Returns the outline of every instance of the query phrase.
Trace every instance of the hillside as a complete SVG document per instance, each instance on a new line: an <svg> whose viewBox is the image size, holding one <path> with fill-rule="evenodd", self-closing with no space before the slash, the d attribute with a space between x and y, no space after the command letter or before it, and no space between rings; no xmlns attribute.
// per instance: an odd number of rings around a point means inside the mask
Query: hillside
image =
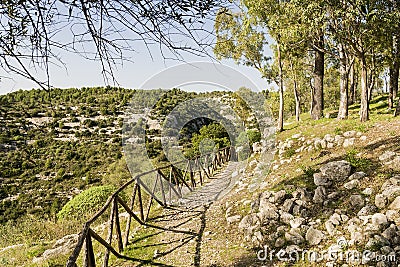
<svg viewBox="0 0 400 267"><path fill-rule="evenodd" d="M344 237L349 248L362 250L366 248L381 254L399 253L399 226L398 211L392 202L400 195L399 191L386 191L398 187L400 148L399 121L386 112L384 103L386 95L373 100L371 121L361 124L357 118L358 106L351 107L349 120L339 121L333 118L311 121L308 114L303 114L301 122L288 121L285 131L276 135L277 152L268 171L269 160L256 153L247 161L247 167L240 170L240 177L230 194L215 202L190 220L159 211L164 216L173 216L182 227L199 231L199 238L193 241L150 229L142 229L134 235L139 241L130 245L127 254L143 259L151 259L158 263L185 267L189 261L196 266L257 266L266 265L285 266L278 259L259 261L256 254L266 245L273 250L297 248L321 251L335 244ZM97 88L91 91L74 89L57 92L60 96L40 105L34 99L45 100L47 92L19 92L1 97L2 141L2 181L1 185L3 225L0 230L2 252L0 262L7 266L30 265L34 259L37 265L57 266L64 263L68 254L37 262L45 250L53 247L57 239L80 231L83 218L78 221L56 221L56 214L70 198L87 188L99 185L112 185L116 187L130 176L121 153L122 109L135 90ZM334 172L340 173L337 181L324 176L334 164L338 164ZM101 103L113 98L114 103L120 102L115 110L102 108ZM131 265L132 263L114 259L114 266ZM355 245L353 232L362 232L359 242ZM309 266L307 261L297 261L294 266ZM164 107L159 106L155 111L160 116ZM157 137L157 131L150 131L149 136ZM348 229L350 220L356 228ZM164 242L177 238L178 242ZM384 236L390 232L390 239ZM365 226L378 227L369 229Z"/></svg>

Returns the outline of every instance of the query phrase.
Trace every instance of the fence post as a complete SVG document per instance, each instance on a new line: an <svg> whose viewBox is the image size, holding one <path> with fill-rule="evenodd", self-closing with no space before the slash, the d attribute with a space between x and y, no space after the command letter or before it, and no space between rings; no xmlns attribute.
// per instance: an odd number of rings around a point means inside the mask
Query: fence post
<svg viewBox="0 0 400 267"><path fill-rule="evenodd" d="M107 241L112 247L112 235L114 223L114 221L115 215L114 217L115 205L116 203L113 199L111 206L109 222L109 227L108 232ZM108 265L109 255L110 251L107 247L104 258L103 267L107 267Z"/></svg>
<svg viewBox="0 0 400 267"><path fill-rule="evenodd" d="M84 264L82 264L86 267L94 267L96 266L95 261L95 257L94 255L92 242L91 237L90 230L89 230L86 236L85 241L86 244L85 249L85 253Z"/></svg>

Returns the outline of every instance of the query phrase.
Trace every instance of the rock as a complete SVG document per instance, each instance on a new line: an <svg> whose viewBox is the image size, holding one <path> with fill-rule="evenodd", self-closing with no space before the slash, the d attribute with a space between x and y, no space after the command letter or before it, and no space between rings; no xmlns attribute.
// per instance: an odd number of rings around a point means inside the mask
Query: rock
<svg viewBox="0 0 400 267"><path fill-rule="evenodd" d="M327 134L324 136L324 140L327 142L334 142L335 140L336 139L329 134Z"/></svg>
<svg viewBox="0 0 400 267"><path fill-rule="evenodd" d="M352 146L354 146L355 140L355 138L348 138L350 139L345 139L343 143L343 147L346 148Z"/></svg>
<svg viewBox="0 0 400 267"><path fill-rule="evenodd" d="M396 227L393 223L392 225L382 232L382 236L388 240L393 240L396 236L397 235L396 231Z"/></svg>
<svg viewBox="0 0 400 267"><path fill-rule="evenodd" d="M396 197L394 201L389 205L389 209L399 211L400 209L400 196Z"/></svg>
<svg viewBox="0 0 400 267"><path fill-rule="evenodd" d="M298 228L304 223L305 219L301 217L296 217L298 218L295 218L291 220L290 221L289 223L292 228Z"/></svg>
<svg viewBox="0 0 400 267"><path fill-rule="evenodd" d="M393 160L396 155L396 153L392 151L388 151L386 152L379 157L379 160L382 161L388 161Z"/></svg>
<svg viewBox="0 0 400 267"><path fill-rule="evenodd" d="M365 201L363 197L361 195L355 194L353 195L351 195L349 201L352 206L357 207L363 207L365 205Z"/></svg>
<svg viewBox="0 0 400 267"><path fill-rule="evenodd" d="M373 192L374 192L372 188L368 187L366 188L362 191L363 194L368 195L368 196L373 194Z"/></svg>
<svg viewBox="0 0 400 267"><path fill-rule="evenodd" d="M374 213L376 214L372 215L371 221L374 226L380 229L386 226L387 222L388 223L386 215L385 215L381 213Z"/></svg>
<svg viewBox="0 0 400 267"><path fill-rule="evenodd" d="M240 222L241 218L241 216L239 215L236 215L228 217L227 216L226 220L228 224L228 225L234 223Z"/></svg>
<svg viewBox="0 0 400 267"><path fill-rule="evenodd" d="M280 248L284 246L286 242L284 238L278 237L280 238L277 238L275 242L275 246L276 248Z"/></svg>
<svg viewBox="0 0 400 267"><path fill-rule="evenodd" d="M325 222L325 227L329 235L333 236L334 234L335 236L336 230L336 229L333 223L329 220Z"/></svg>
<svg viewBox="0 0 400 267"><path fill-rule="evenodd" d="M306 241L311 245L317 245L320 243L324 236L322 232L319 230L315 229L312 227L310 227L307 232L306 235Z"/></svg>
<svg viewBox="0 0 400 267"><path fill-rule="evenodd" d="M376 212L377 208L375 206L371 205L367 205L361 209L357 214L357 216L365 216L370 215Z"/></svg>
<svg viewBox="0 0 400 267"><path fill-rule="evenodd" d="M337 145L338 146L342 146L344 141L344 137L339 135L336 135L335 137L335 141Z"/></svg>
<svg viewBox="0 0 400 267"><path fill-rule="evenodd" d="M395 197L400 196L400 186L399 186L392 184L393 185L388 185L386 189L385 187L383 191L382 190L382 195L383 195L387 198L389 202L393 200Z"/></svg>
<svg viewBox="0 0 400 267"><path fill-rule="evenodd" d="M255 225L259 224L259 220L257 216L254 214L250 214L243 217L243 218L240 222L238 226L239 229L247 230L247 229L251 228Z"/></svg>
<svg viewBox="0 0 400 267"><path fill-rule="evenodd" d="M286 199L283 204L281 208L282 210L283 211L288 213L292 213L294 205L294 199Z"/></svg>
<svg viewBox="0 0 400 267"><path fill-rule="evenodd" d="M281 204L284 200L286 196L286 192L285 190L281 190L277 192L274 195L273 199L273 203Z"/></svg>
<svg viewBox="0 0 400 267"><path fill-rule="evenodd" d="M335 213L328 219L335 225L339 225L341 222L341 216L339 214Z"/></svg>
<svg viewBox="0 0 400 267"><path fill-rule="evenodd" d="M300 133L296 133L298 134L293 134L291 138L294 139L298 139L303 135Z"/></svg>
<svg viewBox="0 0 400 267"><path fill-rule="evenodd" d="M398 211L394 210L387 210L385 214L388 220L392 222L398 222L398 225L400 225L400 215Z"/></svg>
<svg viewBox="0 0 400 267"><path fill-rule="evenodd" d="M314 204L315 203L323 203L325 201L326 195L326 191L325 187L321 186L318 186L315 191L313 199Z"/></svg>
<svg viewBox="0 0 400 267"><path fill-rule="evenodd" d="M314 184L318 186L327 186L331 185L331 183L328 178L328 177L324 175L321 173L314 173L313 176L314 180Z"/></svg>
<svg viewBox="0 0 400 267"><path fill-rule="evenodd" d="M345 161L334 161L326 164L321 167L320 169L323 175L327 176L330 180L335 181L342 181L346 180L349 176L351 171L351 166L349 162Z"/></svg>
<svg viewBox="0 0 400 267"><path fill-rule="evenodd" d="M365 136L361 136L360 139L360 141L364 141L363 142L367 140L367 136L363 135Z"/></svg>
<svg viewBox="0 0 400 267"><path fill-rule="evenodd" d="M291 220L295 219L294 218L294 216L293 215L286 212L282 212L280 216L280 220L284 223L288 225L290 225Z"/></svg>
<svg viewBox="0 0 400 267"><path fill-rule="evenodd" d="M343 132L343 136L347 138L355 137L356 135L356 131L352 130L350 131L348 131L344 133Z"/></svg>
<svg viewBox="0 0 400 267"><path fill-rule="evenodd" d="M261 222L265 222L269 220L277 220L279 219L279 215L275 210L271 209L265 209L267 210L260 211L257 215L259 218Z"/></svg>
<svg viewBox="0 0 400 267"><path fill-rule="evenodd" d="M285 233L285 239L290 243L298 245L304 242L304 237L303 237L299 228L291 228L290 231Z"/></svg>
<svg viewBox="0 0 400 267"><path fill-rule="evenodd" d="M71 234L73 235L69 235L65 236L56 242L51 249L46 250L41 256L42 257L35 257L32 262L36 263L41 262L48 259L56 257L60 257L60 255L65 255L63 254L71 253L74 248L75 248L76 244L78 241L78 234Z"/></svg>
<svg viewBox="0 0 400 267"><path fill-rule="evenodd" d="M348 182L343 185L344 187L345 188L349 190L356 188L359 186L359 180L355 179L352 180Z"/></svg>
<svg viewBox="0 0 400 267"><path fill-rule="evenodd" d="M382 209L383 208L387 205L387 198L382 194L377 194L375 197L375 204L377 207Z"/></svg>
<svg viewBox="0 0 400 267"><path fill-rule="evenodd" d="M349 180L358 179L358 180L363 178L367 176L367 174L363 172L356 172L354 173L348 178Z"/></svg>

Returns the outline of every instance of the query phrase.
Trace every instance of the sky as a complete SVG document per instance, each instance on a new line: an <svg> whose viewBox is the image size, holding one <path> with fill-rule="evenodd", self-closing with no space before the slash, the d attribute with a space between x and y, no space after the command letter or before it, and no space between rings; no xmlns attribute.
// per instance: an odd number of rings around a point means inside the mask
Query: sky
<svg viewBox="0 0 400 267"><path fill-rule="evenodd" d="M205 56L201 57L186 53L179 53L182 57L182 61L168 59L164 59L161 54L158 46L150 47L150 51L139 41L135 43L135 51L130 56L132 61L126 61L121 65L117 66L114 72L118 84L114 85L126 88L140 88L155 76L161 72L165 71L172 67L190 63L208 62L216 65L219 70L221 65L229 74L223 79L228 80L235 80L235 85L229 85L237 88L230 88L234 90L238 89L240 86L253 87L252 90L260 91L270 87L264 78L262 79L260 73L256 70L250 67L240 66L234 63L233 60L223 60L219 62L214 58ZM107 86L101 74L101 65L99 61L91 61L73 53L61 52L60 56L65 66L55 65L50 65L50 82L53 87L60 88L75 88L99 86ZM38 85L27 79L15 75L11 75L0 69L0 94L6 94L20 89L27 90L34 88L38 88ZM191 83L186 81L183 89L197 91L213 90L213 83L195 80ZM152 85L167 89L172 84L165 79L165 84L161 81ZM202 74L212 76L218 75L219 71L216 71L212 66ZM191 69L186 68L180 72L173 74L177 76L186 76L190 75ZM37 71L38 76L44 77L44 71ZM248 78L254 86L248 86ZM242 77L246 82L241 83ZM208 52L212 54L211 47ZM232 68L236 73L228 69ZM271 53L268 49L267 53Z"/></svg>
<svg viewBox="0 0 400 267"><path fill-rule="evenodd" d="M123 66L118 66L115 72L116 78L119 86L126 88L142 88L143 84L154 76L171 68L186 64L202 62L208 62L217 66L227 66L239 72L251 80L257 88L250 89L260 91L269 88L268 83L261 77L259 72L252 68L235 64L232 60L223 60L219 62L208 57L202 57L190 55L183 55L183 61L169 60L164 60L157 52L153 53L153 58L146 52L136 54L133 62L124 62ZM70 55L63 59L67 68L55 67L51 68L50 75L51 84L55 87L60 88L76 88L98 86L104 86L105 83L101 74L101 66L99 62L91 61L83 58L77 55ZM0 94L6 94L21 89L25 90L39 87L35 83L27 79L13 75L11 79L6 78L2 78L0 82ZM199 84L195 82L192 86L188 85L184 86L187 90L201 90ZM170 83L163 84L159 83L161 87L168 88ZM186 77L189 72L185 72L181 74ZM247 85L238 83L238 87Z"/></svg>

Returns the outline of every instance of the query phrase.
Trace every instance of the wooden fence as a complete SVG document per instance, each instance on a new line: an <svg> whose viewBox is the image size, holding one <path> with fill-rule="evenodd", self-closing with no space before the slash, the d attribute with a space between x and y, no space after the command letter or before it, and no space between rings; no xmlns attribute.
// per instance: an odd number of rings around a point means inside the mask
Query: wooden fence
<svg viewBox="0 0 400 267"><path fill-rule="evenodd" d="M200 156L194 159L182 161L139 174L115 191L109 198L103 207L89 220L84 224L83 229L79 235L77 244L67 262L66 267L77 267L77 260L84 246L83 266L88 267L96 267L95 256L92 241L93 239L100 243L105 249L103 267L108 266L110 252L118 258L132 259L122 254L123 250L128 244L132 220L133 219L143 226L164 229L158 226L148 223L149 216L153 203L156 202L163 207L173 206L181 198L188 192L192 192L195 187L203 185L206 179L211 177L217 169L230 160L236 160L236 154L233 147L226 147L215 152ZM105 240L91 228L91 225L110 210L108 224L108 234ZM128 214L124 235L122 234L119 214L121 206ZM130 201L125 201L123 196L131 188ZM147 193L147 206L145 204L143 193ZM176 167L178 164L186 166L184 170ZM173 231L177 232L193 234L191 232L175 230ZM113 245L113 240L117 241L117 249Z"/></svg>

